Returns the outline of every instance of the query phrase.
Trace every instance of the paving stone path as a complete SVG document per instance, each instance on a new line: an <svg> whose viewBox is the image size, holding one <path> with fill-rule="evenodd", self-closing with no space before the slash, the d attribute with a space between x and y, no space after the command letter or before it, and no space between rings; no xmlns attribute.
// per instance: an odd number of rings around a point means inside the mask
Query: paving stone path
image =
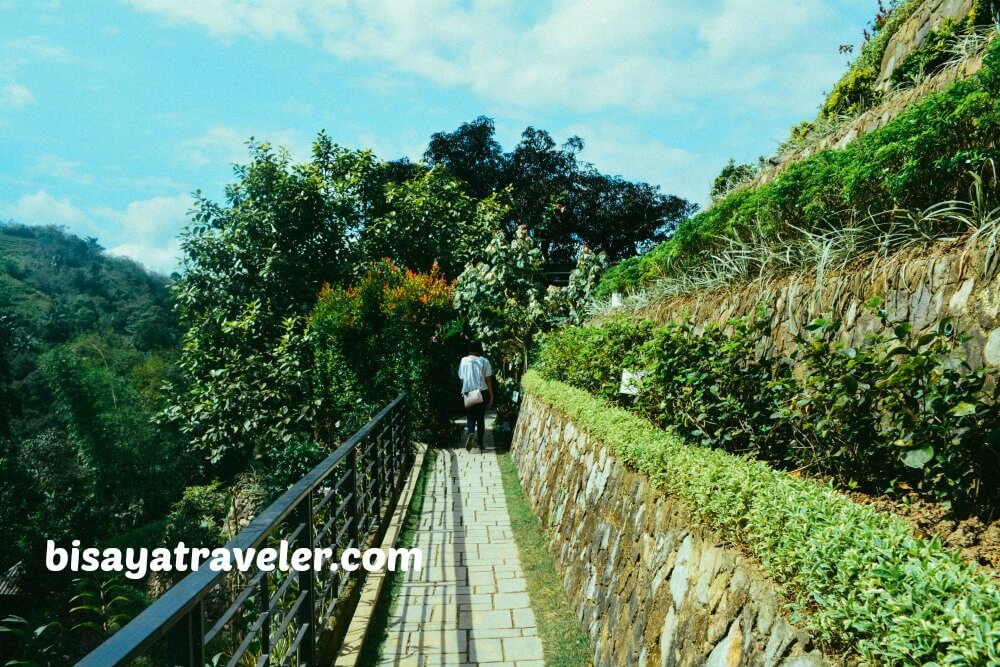
<svg viewBox="0 0 1000 667"><path fill-rule="evenodd" d="M423 570L407 573L390 620L381 665L488 665L543 666L542 648L510 525L499 467L494 450L468 452L458 448L440 450L429 476L423 508L413 546L423 549Z"/></svg>

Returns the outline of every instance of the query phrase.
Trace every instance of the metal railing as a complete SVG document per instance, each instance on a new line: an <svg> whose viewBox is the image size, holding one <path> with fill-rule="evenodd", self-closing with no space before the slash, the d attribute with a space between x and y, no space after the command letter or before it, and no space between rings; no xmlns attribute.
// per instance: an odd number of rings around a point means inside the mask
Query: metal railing
<svg viewBox="0 0 1000 667"><path fill-rule="evenodd" d="M203 567L181 579L145 610L77 664L93 667L128 664L142 657L141 664L202 666L209 665L315 665L320 641L350 621L352 596L364 572L324 567L299 572L274 570L216 571ZM339 448L260 513L226 545L226 549L257 549L287 541L290 548L331 548L336 557L350 547L362 549L380 541L413 461L405 391L400 394Z"/></svg>

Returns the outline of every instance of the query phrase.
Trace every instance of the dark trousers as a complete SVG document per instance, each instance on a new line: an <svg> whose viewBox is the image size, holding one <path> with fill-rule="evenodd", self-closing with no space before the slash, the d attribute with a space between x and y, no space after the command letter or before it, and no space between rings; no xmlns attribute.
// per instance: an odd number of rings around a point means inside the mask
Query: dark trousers
<svg viewBox="0 0 1000 667"><path fill-rule="evenodd" d="M487 406L490 400L490 394L488 390L482 390L483 399L482 403L466 408L467 418L467 432L470 434L476 433L477 438L477 442L480 447L484 447L485 425L485 415Z"/></svg>

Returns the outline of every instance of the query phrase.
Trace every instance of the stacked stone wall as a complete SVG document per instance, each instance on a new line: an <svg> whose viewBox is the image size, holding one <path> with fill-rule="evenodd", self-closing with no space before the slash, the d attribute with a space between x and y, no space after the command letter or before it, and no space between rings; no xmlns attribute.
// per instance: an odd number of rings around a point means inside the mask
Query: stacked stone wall
<svg viewBox="0 0 1000 667"><path fill-rule="evenodd" d="M614 457L609 447L577 429L573 422L535 396L526 396L514 435L512 453L529 501L551 536L551 548L580 622L592 640L595 666L642 665L677 665L810 667L830 664L814 646L811 637L783 616L780 589L734 547L694 522L686 504L653 488L645 476L628 469Z"/></svg>
<svg viewBox="0 0 1000 667"><path fill-rule="evenodd" d="M733 317L752 315L761 307L770 319L772 352L779 354L790 352L802 327L818 317L832 317L841 321L840 339L853 347L863 344L867 335L878 332L890 336L892 327L901 322L909 321L917 333L929 331L946 317L952 317L955 329L970 336L966 348L969 363L974 369L984 365L1000 367L1000 261L983 248L970 253L960 244L942 244L931 248L914 250L889 259L865 262L851 270L825 275L818 281L815 274L793 275L780 280L698 293L652 304L641 314L661 323L690 317L699 329L710 323L723 323ZM874 297L882 298L887 324L884 328L877 312L865 305Z"/></svg>

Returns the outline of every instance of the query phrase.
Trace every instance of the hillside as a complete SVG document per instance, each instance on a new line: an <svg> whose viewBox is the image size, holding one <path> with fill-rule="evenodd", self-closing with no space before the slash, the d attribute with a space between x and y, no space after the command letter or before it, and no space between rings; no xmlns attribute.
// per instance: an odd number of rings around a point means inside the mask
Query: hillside
<svg viewBox="0 0 1000 667"><path fill-rule="evenodd" d="M55 227L32 227L5 222L0 228L0 458L3 462L0 567L3 572L38 549L43 539L66 533L77 523L113 509L118 515L112 522L91 523L87 529L74 529L100 539L114 531L130 528L163 513L172 489L112 491L125 478L140 481L133 473L144 468L154 474L159 456L168 455L172 438L151 422L160 400L158 389L171 376L179 330L170 308L167 278L150 273L131 260L110 256L92 239L81 239Z"/></svg>
<svg viewBox="0 0 1000 667"><path fill-rule="evenodd" d="M64 342L85 331L113 333L127 338L130 345L141 351L170 346L176 342L176 328L170 310L167 278L149 272L133 261L109 255L92 239L81 239L54 227L32 227L10 223L0 224L0 309L15 319L15 327L22 336L30 336L32 344L43 345Z"/></svg>

